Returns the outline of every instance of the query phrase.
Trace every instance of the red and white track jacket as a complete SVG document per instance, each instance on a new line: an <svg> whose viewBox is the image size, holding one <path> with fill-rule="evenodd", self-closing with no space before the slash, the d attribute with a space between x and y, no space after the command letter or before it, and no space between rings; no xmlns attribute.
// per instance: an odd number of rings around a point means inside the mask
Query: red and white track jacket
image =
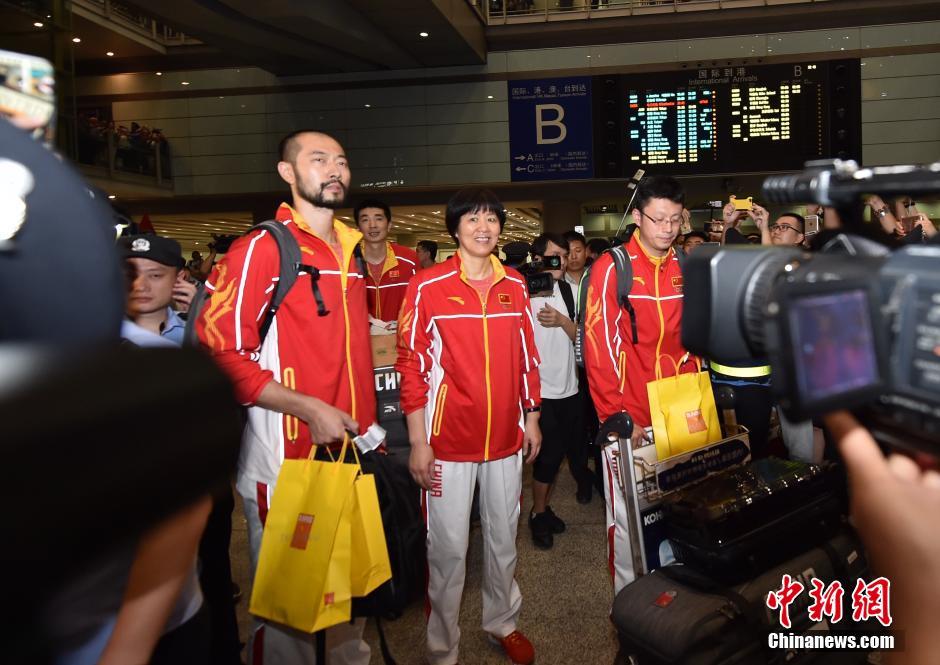
<svg viewBox="0 0 940 665"><path fill-rule="evenodd" d="M521 447L525 418L524 409L541 405L538 360L528 295L524 280L516 270L502 266L493 256L494 281L485 300L467 280L458 254L444 262L421 271L409 284L399 320L397 369L401 374L401 404L406 415L424 407L428 437L436 458L449 461L484 461L504 458L517 452Z"/></svg>
<svg viewBox="0 0 940 665"><path fill-rule="evenodd" d="M368 305L370 315L377 319L385 321L396 321L405 297L406 288L411 277L418 271L418 260L415 251L396 243L388 242L385 262L379 284L375 283L370 273L367 277Z"/></svg>
<svg viewBox="0 0 940 665"><path fill-rule="evenodd" d="M237 399L247 405L253 405L264 387L271 380L320 399L352 415L363 433L375 419L376 411L365 282L353 253L362 235L336 220L333 227L342 249L342 261L325 241L315 235L300 215L285 203L277 211L276 219L287 225L299 243L304 262L320 270L318 285L328 314L319 317L309 275L302 272L275 315L261 348L258 335L280 272L278 246L266 231L256 231L236 240L205 282L209 298L196 324L199 339L234 383ZM250 406L239 465L239 491L242 479L274 485L282 460L307 457L312 442L307 423L294 416Z"/></svg>
<svg viewBox="0 0 940 665"><path fill-rule="evenodd" d="M660 354L668 354L677 362L686 352L681 343L682 292L683 280L680 265L673 249L663 258L649 256L635 233L627 245L627 252L632 264L634 282L629 297L636 316L638 344L634 344L629 313L617 302L617 275L613 257L607 253L601 255L591 267L584 316L585 363L591 395L601 422L619 411L627 411L637 425L645 427L651 425L647 384L655 379L655 365ZM672 361L662 359L662 377L673 376L676 370ZM681 370L696 371L694 363L687 363Z"/></svg>

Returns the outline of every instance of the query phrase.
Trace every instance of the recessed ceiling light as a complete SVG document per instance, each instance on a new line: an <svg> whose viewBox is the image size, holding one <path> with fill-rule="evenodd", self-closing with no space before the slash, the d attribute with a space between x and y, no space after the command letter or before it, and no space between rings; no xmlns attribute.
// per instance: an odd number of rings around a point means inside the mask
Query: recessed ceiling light
<svg viewBox="0 0 940 665"><path fill-rule="evenodd" d="M113 51L109 51L105 53L108 57L112 57L115 55Z"/></svg>
<svg viewBox="0 0 940 665"><path fill-rule="evenodd" d="M369 104L365 104L364 107L367 108L371 108L371 105Z"/></svg>
<svg viewBox="0 0 940 665"><path fill-rule="evenodd" d="M77 37L75 37L72 39L73 43L79 43L81 42L81 38Z"/></svg>
<svg viewBox="0 0 940 665"><path fill-rule="evenodd" d="M163 74L163 73L158 71L157 73L156 71L156 75L158 76L162 76Z"/></svg>
<svg viewBox="0 0 940 665"><path fill-rule="evenodd" d="M114 195L108 195L108 199L112 200L116 199L116 196Z"/></svg>
<svg viewBox="0 0 940 665"><path fill-rule="evenodd" d="M421 31L423 32L419 32L419 36L423 38L425 38L429 37L429 33L425 31Z"/></svg>
<svg viewBox="0 0 940 665"><path fill-rule="evenodd" d="M44 24L41 22L37 22L39 21L35 22L34 21L33 25L38 28L40 28L44 27Z"/></svg>
<svg viewBox="0 0 940 665"><path fill-rule="evenodd" d="M190 82L186 81L182 81L181 84L182 85L186 86L190 85Z"/></svg>
<svg viewBox="0 0 940 665"><path fill-rule="evenodd" d="M494 97L493 95L489 95L488 94L487 99L493 99Z"/></svg>

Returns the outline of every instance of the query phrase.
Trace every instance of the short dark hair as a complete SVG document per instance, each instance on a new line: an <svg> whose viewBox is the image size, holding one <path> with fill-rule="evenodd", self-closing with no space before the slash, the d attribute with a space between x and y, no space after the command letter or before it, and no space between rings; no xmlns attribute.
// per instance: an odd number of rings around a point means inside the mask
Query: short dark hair
<svg viewBox="0 0 940 665"><path fill-rule="evenodd" d="M561 248L566 252L570 250L570 246L568 240L561 234L550 232L544 232L533 240L531 248L531 256L544 256L549 242L550 242Z"/></svg>
<svg viewBox="0 0 940 665"><path fill-rule="evenodd" d="M422 240L417 243L417 248L426 250L432 260L436 260L436 257L438 249L438 245L435 241L427 240Z"/></svg>
<svg viewBox="0 0 940 665"><path fill-rule="evenodd" d="M568 241L570 250L570 243L574 241L580 242L586 246L587 242L584 235L574 230L569 230L562 235Z"/></svg>
<svg viewBox="0 0 940 665"><path fill-rule="evenodd" d="M699 238L703 240L703 242L708 242L708 236L705 232L701 231L694 230L685 235L684 242L694 237Z"/></svg>
<svg viewBox="0 0 940 665"><path fill-rule="evenodd" d="M799 231L802 235L805 231L805 218L801 215L795 212L786 212L782 214L781 213L780 217L788 217L793 219L799 223Z"/></svg>
<svg viewBox="0 0 940 665"><path fill-rule="evenodd" d="M367 208L377 208L383 211L390 224L392 219L390 207L385 203L377 199L365 199L357 204L354 209L353 219L357 226L359 225L359 216L362 211Z"/></svg>
<svg viewBox="0 0 940 665"><path fill-rule="evenodd" d="M665 199L684 206L685 194L683 187L675 178L668 176L652 176L647 178L643 178L637 187L635 207L642 212L651 199Z"/></svg>
<svg viewBox="0 0 940 665"><path fill-rule="evenodd" d="M323 134L324 133L314 129L304 128L292 132L283 137L279 143L278 150L279 160L284 162L293 163L296 158L299 148L295 139L299 136L304 134L311 133Z"/></svg>
<svg viewBox="0 0 940 665"><path fill-rule="evenodd" d="M448 233L456 240L456 233L461 217L468 213L480 211L495 213L498 219L501 233L505 224L505 209L495 194L490 189L479 187L469 187L460 190L452 196L448 202L445 217L445 222Z"/></svg>
<svg viewBox="0 0 940 665"><path fill-rule="evenodd" d="M586 248L598 255L611 248L611 243L607 240L603 238L591 238L586 244Z"/></svg>

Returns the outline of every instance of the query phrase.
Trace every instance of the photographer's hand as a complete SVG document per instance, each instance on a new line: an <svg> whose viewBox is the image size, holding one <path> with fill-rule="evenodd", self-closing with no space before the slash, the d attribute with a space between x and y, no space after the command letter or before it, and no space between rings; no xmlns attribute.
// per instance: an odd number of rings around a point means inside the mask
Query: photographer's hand
<svg viewBox="0 0 940 665"><path fill-rule="evenodd" d="M940 508L940 473L934 470L923 471L911 458L895 453L886 459L869 433L848 412L837 412L826 416L826 425L835 438L848 472L852 519L868 550L874 574L885 576L891 583L891 603L894 621L891 629L905 633L905 651L898 655L898 662L919 664L936 662L936 654L940 652L940 631L936 630L935 619L940 613L940 530L936 527Z"/></svg>
<svg viewBox="0 0 940 665"><path fill-rule="evenodd" d="M747 216L753 220L757 228L762 231L769 226L769 212L764 208L758 204L754 204L751 210L747 211Z"/></svg>
<svg viewBox="0 0 940 665"><path fill-rule="evenodd" d="M730 228L736 228L745 214L745 211L739 210L736 209L733 203L727 203L723 209L723 219L725 223L725 229Z"/></svg>
<svg viewBox="0 0 940 665"><path fill-rule="evenodd" d="M923 213L918 213L917 219L914 223L914 227L920 227L927 238L932 238L938 233L937 229L933 222Z"/></svg>
<svg viewBox="0 0 940 665"><path fill-rule="evenodd" d="M542 326L548 328L561 327L569 337L574 341L576 333L576 325L573 321L553 307L546 303L537 313L536 318Z"/></svg>

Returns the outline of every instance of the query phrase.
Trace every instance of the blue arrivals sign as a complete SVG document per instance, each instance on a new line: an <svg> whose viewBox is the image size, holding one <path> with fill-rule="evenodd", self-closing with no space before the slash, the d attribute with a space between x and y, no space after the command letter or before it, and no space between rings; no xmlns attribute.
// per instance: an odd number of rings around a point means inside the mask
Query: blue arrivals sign
<svg viewBox="0 0 940 665"><path fill-rule="evenodd" d="M510 145L511 155L511 181L532 181L592 178L593 174L591 98L591 79L586 77L508 81Z"/></svg>

